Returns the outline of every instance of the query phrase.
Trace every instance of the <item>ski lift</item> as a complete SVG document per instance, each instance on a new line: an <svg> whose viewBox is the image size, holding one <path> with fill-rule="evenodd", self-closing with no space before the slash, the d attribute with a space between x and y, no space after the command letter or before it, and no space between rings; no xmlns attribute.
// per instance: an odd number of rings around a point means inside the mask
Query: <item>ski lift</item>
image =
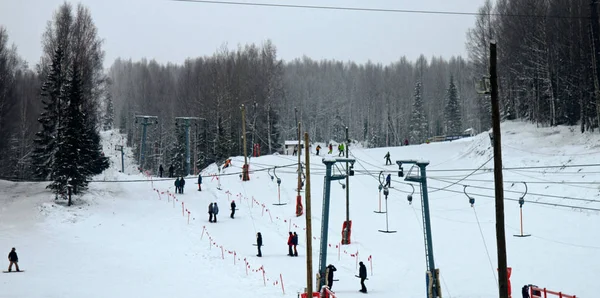
<svg viewBox="0 0 600 298"><path fill-rule="evenodd" d="M278 203L274 203L273 205L280 206L288 204L286 203L281 203L280 197L281 199L280 192L281 179L276 175L276 171L277 167L274 167L273 171L273 175L277 178L276 179L278 190Z"/></svg>
<svg viewBox="0 0 600 298"><path fill-rule="evenodd" d="M413 195L415 191L414 186L412 184L408 184L412 187L412 193L408 195L407 194L407 199L409 203L410 206L412 204L413 196Z"/></svg>
<svg viewBox="0 0 600 298"><path fill-rule="evenodd" d="M275 176L271 175L270 170L271 170L269 167L268 171L268 175L270 176L271 181L274 181L274 177Z"/></svg>
<svg viewBox="0 0 600 298"><path fill-rule="evenodd" d="M379 232L386 233L396 233L396 231L390 230L389 230L388 211L387 201L388 201L389 190L386 186L385 188L384 186L383 191L385 197L386 207L386 230L379 230Z"/></svg>
<svg viewBox="0 0 600 298"><path fill-rule="evenodd" d="M381 193L383 189L383 185L380 183L378 187L379 193L379 207L378 211L373 211L376 213L386 213L386 211L381 211Z"/></svg>
<svg viewBox="0 0 600 298"><path fill-rule="evenodd" d="M475 198L472 197L467 194L466 189L469 186L465 185L464 186L463 191L469 200L469 202L471 206L472 207L473 207L475 202Z"/></svg>
<svg viewBox="0 0 600 298"><path fill-rule="evenodd" d="M520 234L518 235L513 235L516 237L528 237L532 235L530 234L523 234L523 219L522 206L523 206L525 202L524 198L528 191L528 188L526 183L524 182L520 182L523 183L525 186L525 190L524 194L520 197L518 201L520 210Z"/></svg>

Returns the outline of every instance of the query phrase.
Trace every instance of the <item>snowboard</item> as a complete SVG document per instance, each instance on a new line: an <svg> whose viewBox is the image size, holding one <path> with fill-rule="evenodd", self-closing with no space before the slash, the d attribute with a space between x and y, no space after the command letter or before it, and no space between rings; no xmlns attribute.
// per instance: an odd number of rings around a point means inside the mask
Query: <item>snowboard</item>
<svg viewBox="0 0 600 298"><path fill-rule="evenodd" d="M360 276L356 275L355 276L355 277L360 278ZM370 279L366 278L364 279L368 280Z"/></svg>
<svg viewBox="0 0 600 298"><path fill-rule="evenodd" d="M3 271L3 273L13 273L24 272L24 270L19 270L21 271Z"/></svg>
<svg viewBox="0 0 600 298"><path fill-rule="evenodd" d="M259 246L256 244L251 244L254 246ZM264 245L261 245L262 248Z"/></svg>

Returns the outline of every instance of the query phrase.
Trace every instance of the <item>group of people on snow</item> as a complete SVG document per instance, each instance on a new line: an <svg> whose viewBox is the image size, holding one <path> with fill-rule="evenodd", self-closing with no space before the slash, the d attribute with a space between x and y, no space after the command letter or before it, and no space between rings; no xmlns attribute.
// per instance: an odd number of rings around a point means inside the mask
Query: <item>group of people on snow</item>
<svg viewBox="0 0 600 298"><path fill-rule="evenodd" d="M184 190L185 183L185 179L182 177L180 177L176 179L174 183L176 189L176 193L179 194L183 194Z"/></svg>

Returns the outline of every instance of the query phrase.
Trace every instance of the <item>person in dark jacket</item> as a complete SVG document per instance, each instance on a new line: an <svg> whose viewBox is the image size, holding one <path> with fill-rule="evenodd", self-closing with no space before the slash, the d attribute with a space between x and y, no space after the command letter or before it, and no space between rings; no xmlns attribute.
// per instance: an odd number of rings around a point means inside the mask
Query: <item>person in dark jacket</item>
<svg viewBox="0 0 600 298"><path fill-rule="evenodd" d="M198 191L201 191L202 178L201 174L199 174L198 179Z"/></svg>
<svg viewBox="0 0 600 298"><path fill-rule="evenodd" d="M164 169L163 168L162 164L160 164L159 167L159 177L162 178Z"/></svg>
<svg viewBox="0 0 600 298"><path fill-rule="evenodd" d="M218 206L216 202L214 202L213 205L214 221L212 222L217 222L217 215L219 211L219 210Z"/></svg>
<svg viewBox="0 0 600 298"><path fill-rule="evenodd" d="M319 154L321 147L322 146L318 145L316 147L316 155L319 156Z"/></svg>
<svg viewBox="0 0 600 298"><path fill-rule="evenodd" d="M180 186L180 182L179 178L177 178L174 183L176 195L177 194L181 193L179 192Z"/></svg>
<svg viewBox="0 0 600 298"><path fill-rule="evenodd" d="M11 272L13 264L16 266L16 271L19 272L20 270L18 264L18 256L16 252L16 249L13 247L8 255L9 265L8 271Z"/></svg>
<svg viewBox="0 0 600 298"><path fill-rule="evenodd" d="M231 213L230 217L233 218L234 218L235 211L236 209L236 205L234 200L232 200L231 205Z"/></svg>
<svg viewBox="0 0 600 298"><path fill-rule="evenodd" d="M333 272L337 271L336 267L331 264L329 264L326 268L327 285L331 291L332 287L334 278L334 274Z"/></svg>
<svg viewBox="0 0 600 298"><path fill-rule="evenodd" d="M524 285L522 289L522 298L530 298L529 293L529 287L528 285Z"/></svg>
<svg viewBox="0 0 600 298"><path fill-rule="evenodd" d="M331 143L330 143L328 147L329 151L328 150L328 154L332 154L333 147Z"/></svg>
<svg viewBox="0 0 600 298"><path fill-rule="evenodd" d="M298 236L296 232L294 232L293 235L292 243L293 245L294 256L298 256L297 248L298 242Z"/></svg>
<svg viewBox="0 0 600 298"><path fill-rule="evenodd" d="M169 172L169 178L173 178L174 174L174 169L173 165L171 165L168 170Z"/></svg>
<svg viewBox="0 0 600 298"><path fill-rule="evenodd" d="M210 203L208 208L209 218L209 222L213 222L214 212L214 208L213 203Z"/></svg>
<svg viewBox="0 0 600 298"><path fill-rule="evenodd" d="M287 241L288 249L288 256L293 256L293 233L291 232L289 232L289 236Z"/></svg>
<svg viewBox="0 0 600 298"><path fill-rule="evenodd" d="M386 165L392 165L391 158L390 160L390 155L389 150L386 155L384 157L386 160Z"/></svg>
<svg viewBox="0 0 600 298"><path fill-rule="evenodd" d="M391 174L388 174L386 178L386 185L385 183L384 187L391 187Z"/></svg>
<svg viewBox="0 0 600 298"><path fill-rule="evenodd" d="M185 179L182 177L180 177L180 193L183 194L184 190L185 183Z"/></svg>
<svg viewBox="0 0 600 298"><path fill-rule="evenodd" d="M262 240L262 236L260 232L258 232L257 235L257 241L256 245L257 243L258 252L257 256L260 257L262 257L261 249L262 243L263 245Z"/></svg>
<svg viewBox="0 0 600 298"><path fill-rule="evenodd" d="M361 281L361 288L360 292L367 293L367 289L364 283L367 277L367 271L366 267L363 263L362 261L360 262L359 263L359 277Z"/></svg>

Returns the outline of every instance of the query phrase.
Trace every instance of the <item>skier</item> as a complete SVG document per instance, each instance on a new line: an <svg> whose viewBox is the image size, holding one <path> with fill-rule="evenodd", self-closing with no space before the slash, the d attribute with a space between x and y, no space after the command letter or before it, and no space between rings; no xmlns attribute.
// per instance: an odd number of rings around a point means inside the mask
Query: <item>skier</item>
<svg viewBox="0 0 600 298"><path fill-rule="evenodd" d="M524 285L522 289L522 298L530 298L529 293L529 287L528 285Z"/></svg>
<svg viewBox="0 0 600 298"><path fill-rule="evenodd" d="M365 293L367 293L367 289L364 283L364 282L367 277L367 271L366 267L363 263L362 261L360 262L359 263L359 277L361 281L361 288L360 292Z"/></svg>
<svg viewBox="0 0 600 298"><path fill-rule="evenodd" d="M179 189L180 191L180 183L181 185L179 178L176 178L175 183L174 181L175 189L176 194L179 194L180 193Z"/></svg>
<svg viewBox="0 0 600 298"><path fill-rule="evenodd" d="M293 236L292 232L289 232L289 236L287 241L288 247L288 256L294 256L293 251Z"/></svg>
<svg viewBox="0 0 600 298"><path fill-rule="evenodd" d="M262 243L262 236L260 232L258 232L257 235L257 241L256 245L257 243L258 252L257 256L260 257L262 257L261 249Z"/></svg>
<svg viewBox="0 0 600 298"><path fill-rule="evenodd" d="M339 152L338 156L342 156L343 158L344 154L344 144L342 143L340 143L338 147Z"/></svg>
<svg viewBox="0 0 600 298"><path fill-rule="evenodd" d="M174 169L173 165L171 165L168 170L169 172L169 178L173 178L174 174Z"/></svg>
<svg viewBox="0 0 600 298"><path fill-rule="evenodd" d="M295 146L294 146L293 150L293 154L291 155L296 156L297 154L297 149L298 149L297 145Z"/></svg>
<svg viewBox="0 0 600 298"><path fill-rule="evenodd" d="M337 271L336 267L331 264L330 264L326 267L327 285L331 291L333 283L334 277L334 271Z"/></svg>
<svg viewBox="0 0 600 298"><path fill-rule="evenodd" d="M316 150L316 155L319 156L319 154L321 147L320 145L317 145Z"/></svg>
<svg viewBox="0 0 600 298"><path fill-rule="evenodd" d="M231 164L231 159L227 159L224 164L222 168L224 169L230 166Z"/></svg>
<svg viewBox="0 0 600 298"><path fill-rule="evenodd" d="M214 202L213 205L214 221L212 222L217 222L217 215L219 211L219 209L216 202Z"/></svg>
<svg viewBox="0 0 600 298"><path fill-rule="evenodd" d="M296 232L294 232L293 234L292 245L293 243L294 256L298 256L297 248L298 242L298 236Z"/></svg>
<svg viewBox="0 0 600 298"><path fill-rule="evenodd" d="M386 160L386 164L387 166L389 162L389 165L392 165L391 158L390 160L390 155L389 150L386 155L384 157Z"/></svg>
<svg viewBox="0 0 600 298"><path fill-rule="evenodd" d="M214 212L214 208L213 203L210 203L208 208L209 218L209 222L213 222Z"/></svg>
<svg viewBox="0 0 600 298"><path fill-rule="evenodd" d="M391 189L391 174L388 174L386 178L386 183L384 187L390 187Z"/></svg>
<svg viewBox="0 0 600 298"><path fill-rule="evenodd" d="M236 207L235 201L233 200L232 199L231 206L231 213L230 217L233 218L234 218L235 211Z"/></svg>
<svg viewBox="0 0 600 298"><path fill-rule="evenodd" d="M159 177L162 178L164 169L163 168L162 164L160 164L159 167Z"/></svg>
<svg viewBox="0 0 600 298"><path fill-rule="evenodd" d="M16 251L17 250L13 247L8 255L9 265L8 271L11 272L13 264L16 266L16 271L19 272L20 270L18 264L18 257Z"/></svg>
<svg viewBox="0 0 600 298"><path fill-rule="evenodd" d="M404 141L404 145L407 146L409 145L409 142L407 138L405 138Z"/></svg>
<svg viewBox="0 0 600 298"><path fill-rule="evenodd" d="M198 191L201 191L202 178L201 174L199 174L198 179Z"/></svg>
<svg viewBox="0 0 600 298"><path fill-rule="evenodd" d="M331 143L330 143L328 147L329 151L328 150L328 154L332 154L333 147Z"/></svg>
<svg viewBox="0 0 600 298"><path fill-rule="evenodd" d="M184 190L185 183L185 179L182 177L180 177L180 193L183 194Z"/></svg>

